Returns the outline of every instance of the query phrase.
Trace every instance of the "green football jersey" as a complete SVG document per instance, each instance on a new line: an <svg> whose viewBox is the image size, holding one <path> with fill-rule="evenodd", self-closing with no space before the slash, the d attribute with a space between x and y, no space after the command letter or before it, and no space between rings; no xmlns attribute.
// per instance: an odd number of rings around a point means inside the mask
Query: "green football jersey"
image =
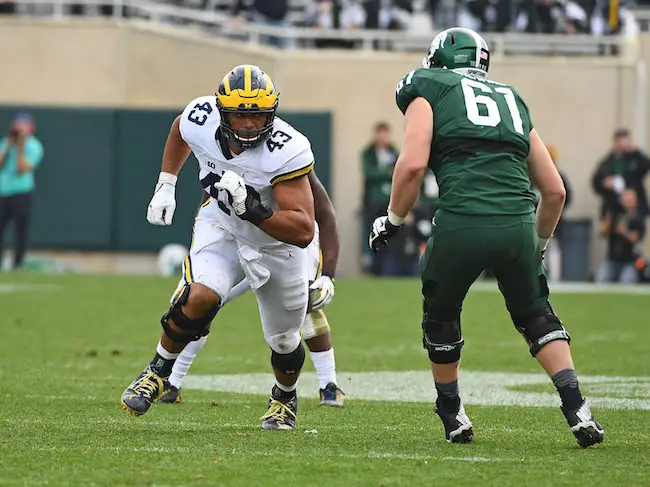
<svg viewBox="0 0 650 487"><path fill-rule="evenodd" d="M411 101L419 96L426 99L433 109L434 131L429 167L434 172L439 186L440 208L457 213L479 215L514 215L534 212L534 198L527 170L527 159L530 145L529 134L533 126L527 106L519 94L510 86L485 79L464 75L447 69L435 68L420 68L408 73L397 85L396 101L401 111L405 113Z"/></svg>

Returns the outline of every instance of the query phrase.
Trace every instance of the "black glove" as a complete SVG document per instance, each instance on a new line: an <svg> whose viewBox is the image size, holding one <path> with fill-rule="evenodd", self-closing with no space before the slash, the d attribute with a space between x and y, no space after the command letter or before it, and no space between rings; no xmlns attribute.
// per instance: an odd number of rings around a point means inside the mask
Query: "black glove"
<svg viewBox="0 0 650 487"><path fill-rule="evenodd" d="M273 211L262 204L260 195L255 189L248 185L246 185L247 195L246 199L244 203L245 207L245 212L236 216L257 226L258 226L273 215Z"/></svg>
<svg viewBox="0 0 650 487"><path fill-rule="evenodd" d="M388 221L388 216L383 216L376 219L373 223L369 238L369 246L374 253L378 251L380 247L386 246L388 244L388 240L395 236L398 233L400 226L394 225Z"/></svg>
<svg viewBox="0 0 650 487"><path fill-rule="evenodd" d="M245 180L232 171L228 170L223 173L219 180L213 184L214 187L227 192L229 202L235 213L238 217L251 223L258 226L264 221L273 215L273 211L262 205L259 193L253 188L245 183Z"/></svg>

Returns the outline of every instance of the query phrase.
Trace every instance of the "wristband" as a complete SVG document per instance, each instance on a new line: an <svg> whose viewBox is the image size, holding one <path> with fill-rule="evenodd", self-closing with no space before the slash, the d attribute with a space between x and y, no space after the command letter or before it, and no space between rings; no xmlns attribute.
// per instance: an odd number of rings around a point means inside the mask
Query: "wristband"
<svg viewBox="0 0 650 487"><path fill-rule="evenodd" d="M170 184L175 187L177 180L177 176L173 174L166 172L160 172L158 182L158 184Z"/></svg>
<svg viewBox="0 0 650 487"><path fill-rule="evenodd" d="M259 201L253 200L255 203L243 213L240 217L241 218L259 227L262 223L273 216L273 210L269 209L262 205Z"/></svg>
<svg viewBox="0 0 650 487"><path fill-rule="evenodd" d="M404 219L404 218L399 216L390 209L387 210L388 220L393 226L399 226L403 223Z"/></svg>
<svg viewBox="0 0 650 487"><path fill-rule="evenodd" d="M333 282L335 282L335 278L334 275L329 273L330 272L322 271L321 274L323 276L329 277L332 281Z"/></svg>

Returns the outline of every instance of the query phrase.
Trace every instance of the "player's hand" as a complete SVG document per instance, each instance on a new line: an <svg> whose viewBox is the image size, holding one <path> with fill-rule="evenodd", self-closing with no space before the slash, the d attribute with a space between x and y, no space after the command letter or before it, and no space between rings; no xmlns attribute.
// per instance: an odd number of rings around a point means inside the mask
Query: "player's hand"
<svg viewBox="0 0 650 487"><path fill-rule="evenodd" d="M540 249L541 255L542 260L544 260L546 250L548 246L548 244L552 236L547 238L542 237L538 236L538 244Z"/></svg>
<svg viewBox="0 0 650 487"><path fill-rule="evenodd" d="M218 182L214 183L214 187L226 191L229 196L229 202L237 216L256 225L260 225L263 221L271 217L273 213L271 210L263 206L259 194L252 187L245 184L245 180L233 171L228 170L223 173L221 178Z"/></svg>
<svg viewBox="0 0 650 487"><path fill-rule="evenodd" d="M389 240L396 235L400 227L392 224L388 220L388 216L382 216L374 220L369 237L369 246L374 253L375 253L382 247L387 245Z"/></svg>
<svg viewBox="0 0 650 487"><path fill-rule="evenodd" d="M164 226L171 225L176 206L175 195L176 176L168 173L161 173L159 180L156 186L154 194L149 204L147 212L147 219L150 224Z"/></svg>
<svg viewBox="0 0 650 487"><path fill-rule="evenodd" d="M320 290L320 294L314 293L318 297L310 301L309 312L323 308L332 302L335 294L335 288L333 279L326 275L322 275L312 283L309 288L311 292ZM312 294L310 291L310 298Z"/></svg>

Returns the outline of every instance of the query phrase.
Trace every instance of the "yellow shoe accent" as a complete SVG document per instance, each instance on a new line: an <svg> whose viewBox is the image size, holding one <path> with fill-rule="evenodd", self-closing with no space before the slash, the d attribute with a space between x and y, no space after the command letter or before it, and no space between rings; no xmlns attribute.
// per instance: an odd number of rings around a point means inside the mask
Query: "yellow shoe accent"
<svg viewBox="0 0 650 487"><path fill-rule="evenodd" d="M259 419L263 422L262 427L264 429L270 429L283 430L294 429L295 423L296 415L289 405L277 400L272 399L267 412Z"/></svg>
<svg viewBox="0 0 650 487"><path fill-rule="evenodd" d="M137 416L144 414L155 401L159 398L163 391L163 380L148 366L139 377L126 389L122 395L121 402L122 408L131 414Z"/></svg>
<svg viewBox="0 0 650 487"><path fill-rule="evenodd" d="M145 413L142 413L128 407L122 398L121 403L121 409L126 411L130 414L137 417Z"/></svg>

